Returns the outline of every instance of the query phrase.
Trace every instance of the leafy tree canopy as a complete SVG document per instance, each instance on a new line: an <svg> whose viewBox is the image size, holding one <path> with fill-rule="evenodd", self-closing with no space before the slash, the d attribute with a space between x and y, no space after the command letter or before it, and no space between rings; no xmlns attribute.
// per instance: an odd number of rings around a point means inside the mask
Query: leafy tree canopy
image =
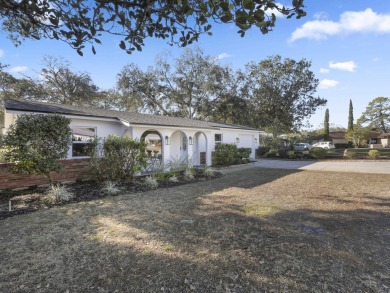
<svg viewBox="0 0 390 293"><path fill-rule="evenodd" d="M386 97L377 97L369 103L362 115L358 120L358 124L366 125L373 129L378 129L384 132L389 131L390 127L390 99Z"/></svg>
<svg viewBox="0 0 390 293"><path fill-rule="evenodd" d="M292 130L296 130L303 126L305 120L315 113L317 108L326 104L327 100L315 96L316 91L319 81L315 77L314 73L310 69L312 63L304 59L298 61L288 58L284 59L278 56L272 56L258 63L251 63L246 66L244 94L250 97L255 112L257 127L266 129L275 135Z"/></svg>
<svg viewBox="0 0 390 293"><path fill-rule="evenodd" d="M16 44L20 44L24 38L31 38L36 39L47 38L59 40L66 42L80 54L87 44L91 45L92 52L96 53L94 44L100 44L102 35L107 34L117 35L122 38L118 46L129 54L135 50L141 51L145 38L156 38L167 39L170 44L176 44L183 47L198 40L200 35L206 33L211 35L212 23L233 23L238 29L239 35L244 36L246 31L252 27L256 27L264 34L268 33L275 25L276 20L275 13L281 13L289 18L294 16L298 19L306 15L303 4L305 0L291 0L291 7L279 5L276 0L221 0L217 1L179 0L170 0L166 1L158 0L132 0L126 1L104 0L0 0L0 19L4 30L8 32L11 39Z"/></svg>

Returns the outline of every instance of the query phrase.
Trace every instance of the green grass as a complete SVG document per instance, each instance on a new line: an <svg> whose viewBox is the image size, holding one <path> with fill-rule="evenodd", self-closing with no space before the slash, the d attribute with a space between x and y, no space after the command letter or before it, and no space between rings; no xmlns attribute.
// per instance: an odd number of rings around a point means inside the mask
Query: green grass
<svg viewBox="0 0 390 293"><path fill-rule="evenodd" d="M348 149L347 152L353 152L354 154L363 155L367 155L368 157L368 153L369 151L374 149L366 148L350 148L352 149ZM380 149L376 149L375 150L378 150L380 153L380 157L390 157L390 149L384 148Z"/></svg>

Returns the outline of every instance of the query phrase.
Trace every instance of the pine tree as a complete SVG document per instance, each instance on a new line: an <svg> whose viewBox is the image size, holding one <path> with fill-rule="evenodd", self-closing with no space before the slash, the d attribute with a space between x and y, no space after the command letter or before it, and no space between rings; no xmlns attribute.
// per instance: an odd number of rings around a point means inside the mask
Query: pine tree
<svg viewBox="0 0 390 293"><path fill-rule="evenodd" d="M325 138L328 139L329 137L329 109L327 108L325 112L324 125L324 130Z"/></svg>
<svg viewBox="0 0 390 293"><path fill-rule="evenodd" d="M350 98L349 108L348 125L348 131L352 131L353 129L353 123L354 119L353 114L353 106L352 101Z"/></svg>

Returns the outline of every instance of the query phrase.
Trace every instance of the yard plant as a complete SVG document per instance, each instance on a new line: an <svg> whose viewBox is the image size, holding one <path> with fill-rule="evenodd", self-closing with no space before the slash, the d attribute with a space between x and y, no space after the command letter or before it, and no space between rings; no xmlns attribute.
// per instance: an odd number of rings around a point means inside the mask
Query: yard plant
<svg viewBox="0 0 390 293"><path fill-rule="evenodd" d="M60 115L52 115L36 114L34 115L20 115L14 124L12 124L3 140L4 152L4 160L11 163L9 167L12 172L22 174L34 174L46 176L51 183L51 175L51 171L60 172L63 166L57 161L66 157L71 143L71 128L69 127L70 119Z"/></svg>
<svg viewBox="0 0 390 293"><path fill-rule="evenodd" d="M116 181L130 179L138 172L143 170L147 164L146 144L143 142L129 138L110 135L105 140L97 139L93 142L94 147L92 149L91 153L92 175L98 182L107 179L114 182Z"/></svg>

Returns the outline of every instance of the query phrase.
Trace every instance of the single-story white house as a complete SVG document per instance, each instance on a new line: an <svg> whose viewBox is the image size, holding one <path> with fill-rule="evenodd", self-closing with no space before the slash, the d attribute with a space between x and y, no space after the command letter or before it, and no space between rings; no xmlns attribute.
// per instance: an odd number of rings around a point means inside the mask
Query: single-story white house
<svg viewBox="0 0 390 293"><path fill-rule="evenodd" d="M71 119L70 125L73 132L73 142L68 154L68 159L86 158L85 145L89 143L90 138L99 137L104 138L110 135L115 135L134 138L139 140L144 139L150 143L149 151L160 158L164 163L174 159L187 160L188 158L192 159L194 165L206 164L211 166L211 156L216 144L225 143L235 144L239 147L251 148L251 158L255 158L255 151L259 145L259 136L262 131L249 127L226 123L212 122L183 118L135 113L86 107L40 102L33 102L14 99L5 99L4 133L20 114L44 114L57 113Z"/></svg>

